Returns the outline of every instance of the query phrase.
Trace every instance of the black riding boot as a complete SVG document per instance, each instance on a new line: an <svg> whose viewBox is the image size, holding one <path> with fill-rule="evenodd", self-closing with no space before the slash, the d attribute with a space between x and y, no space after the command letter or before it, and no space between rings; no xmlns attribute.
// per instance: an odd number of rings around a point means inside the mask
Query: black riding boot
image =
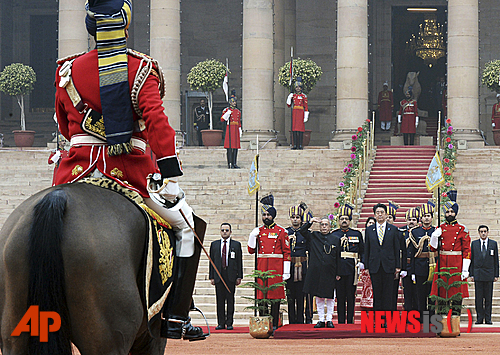
<svg viewBox="0 0 500 355"><path fill-rule="evenodd" d="M236 163L237 161L238 149L232 149L233 153L233 168L236 169L240 169L240 168Z"/></svg>
<svg viewBox="0 0 500 355"><path fill-rule="evenodd" d="M298 142L297 149L302 150L303 148L303 138L304 132L299 132L301 131L297 132L298 138Z"/></svg>
<svg viewBox="0 0 500 355"><path fill-rule="evenodd" d="M296 150L297 148L297 142L298 140L297 133L296 131L292 131L292 150Z"/></svg>
<svg viewBox="0 0 500 355"><path fill-rule="evenodd" d="M233 163L232 150L231 148L227 148L227 157L228 169L232 169L233 167Z"/></svg>
<svg viewBox="0 0 500 355"><path fill-rule="evenodd" d="M162 320L161 332L161 336L167 338L191 340L202 340L206 338L201 327L196 327L191 324L189 314L189 310L194 308L194 304L192 298L201 250L199 243L195 241L195 249L194 254L190 257L176 257L176 261L177 265L171 291L166 302L166 308L168 312L168 320ZM202 242L203 242L205 231L201 232L199 228L195 228ZM167 318L166 314L163 315Z"/></svg>

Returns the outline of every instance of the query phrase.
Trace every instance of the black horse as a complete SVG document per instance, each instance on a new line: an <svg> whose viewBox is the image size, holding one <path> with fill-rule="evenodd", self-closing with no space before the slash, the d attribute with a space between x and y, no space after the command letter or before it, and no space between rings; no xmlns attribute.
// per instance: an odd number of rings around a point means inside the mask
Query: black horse
<svg viewBox="0 0 500 355"><path fill-rule="evenodd" d="M0 232L0 344L3 355L47 354L56 355L71 354L71 342L77 347L82 355L127 354L164 354L166 339L152 337L148 329L143 293L143 260L147 229L146 221L139 209L125 197L115 192L84 183L77 183L53 187L39 192L25 201L10 215ZM10 336L30 305L40 305L40 311L56 311L61 317L61 331L49 333L49 341L45 343L26 332L16 337ZM160 322L156 321L151 328L153 334L160 334Z"/></svg>

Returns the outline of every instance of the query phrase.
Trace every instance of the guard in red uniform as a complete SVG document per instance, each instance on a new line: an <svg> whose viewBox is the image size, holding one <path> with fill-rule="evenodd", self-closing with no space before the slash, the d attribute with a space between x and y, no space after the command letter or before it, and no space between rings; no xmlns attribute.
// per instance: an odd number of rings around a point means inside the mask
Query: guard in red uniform
<svg viewBox="0 0 500 355"><path fill-rule="evenodd" d="M456 217L459 207L456 201L457 191L454 190L447 193L450 200L443 205L443 211L445 214L446 222L440 225L431 235L430 241L431 251L438 251L439 259L437 263L439 268L448 267L456 267L449 272L451 273L463 272L461 276L455 276L449 279L448 283L467 279L469 275L469 271L471 252L471 241L467 227L457 222ZM438 288L436 282L437 276L435 273L432 284L431 295L438 295L442 297L450 297L457 293L462 292L462 298L469 298L468 286L466 283L458 287L451 287L446 296L445 288L440 288L438 293ZM462 300L452 302L458 305L462 305ZM453 314L460 315L460 311L456 312L454 310ZM447 278L444 278L445 283Z"/></svg>
<svg viewBox="0 0 500 355"><path fill-rule="evenodd" d="M290 93L287 99L287 103L288 107L291 107L293 102L292 121L292 137L293 145L292 149L303 149L302 142L303 144L303 137L305 130L305 124L308 120L309 115L308 106L308 100L306 95L302 92L303 88L300 76L295 81L295 93Z"/></svg>
<svg viewBox="0 0 500 355"><path fill-rule="evenodd" d="M381 123L381 127L382 131L389 131L391 127L392 116L392 112L394 107L393 99L393 95L392 91L388 90L388 82L383 83L383 90L379 92L378 98L378 102L379 118Z"/></svg>
<svg viewBox="0 0 500 355"><path fill-rule="evenodd" d="M497 99L497 103L493 105L492 112L492 118L491 116L492 124L492 128L495 129L500 129L500 94L495 95Z"/></svg>
<svg viewBox="0 0 500 355"><path fill-rule="evenodd" d="M233 93L229 101L230 107L225 108L222 113L221 121L224 122L225 120L227 126L226 131L225 137L224 146L227 150L227 160L229 169L239 169L239 166L236 165L237 159L238 149L240 149L240 138L242 130L241 127L241 111L236 107L237 103L236 97Z"/></svg>
<svg viewBox="0 0 500 355"><path fill-rule="evenodd" d="M273 195L269 195L261 199L262 207L262 220L264 225L260 227L256 227L249 235L248 248L249 253L253 254L257 252L257 270L264 271L275 270L275 274L283 275L281 277L276 277L268 280L268 285L270 285L290 279L291 254L288 234L285 229L274 222L276 215L276 210L273 205L274 201ZM267 299L285 299L285 288L282 286L267 293ZM273 318L273 327L277 330L279 319L279 302L274 302L271 307L271 314ZM257 290L257 298L262 300L263 294Z"/></svg>
<svg viewBox="0 0 500 355"><path fill-rule="evenodd" d="M185 201L184 194L176 182L183 173L176 153L175 130L170 126L162 105L162 97L165 91L163 74L156 60L143 54L127 49L128 27L131 21L132 5L130 0L89 0L85 6L87 14L85 22L88 31L96 40L97 48L87 53L67 57L59 60L55 81L56 89L55 108L60 132L70 143L69 157L61 160L54 184L72 183L86 177L108 178L127 188L138 192L148 206L170 223L177 238L176 249L177 272L167 301L169 314L163 314L169 322L162 322L161 335L169 338L204 339L202 328L191 325L188 314L191 307L194 284L200 249L195 247L194 234L180 213L182 211L191 225L194 226L193 211ZM158 194L164 200L175 203L174 207L168 208L150 198L147 188L147 176L155 174L163 184L162 189ZM158 170L145 150L148 142L157 159Z"/></svg>
<svg viewBox="0 0 500 355"><path fill-rule="evenodd" d="M400 131L403 135L404 141L404 145L414 145L414 139L419 120L418 114L417 101L412 98L412 93L409 89L405 94L407 98L400 102L400 110L398 116L398 122L401 124Z"/></svg>

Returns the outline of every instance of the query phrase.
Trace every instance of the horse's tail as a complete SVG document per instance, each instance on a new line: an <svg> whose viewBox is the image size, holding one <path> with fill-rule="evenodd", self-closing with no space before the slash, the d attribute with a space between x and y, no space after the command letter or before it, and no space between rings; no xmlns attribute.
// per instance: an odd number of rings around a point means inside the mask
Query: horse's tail
<svg viewBox="0 0 500 355"><path fill-rule="evenodd" d="M69 313L66 299L65 286L65 274L61 244L63 237L63 218L67 201L67 196L63 189L56 189L43 197L34 208L34 217L29 236L29 282L28 307L32 305L38 305L40 311L55 311L61 316L61 327L59 331L49 333L48 342L41 342L39 337L30 336L29 355L62 355L71 354L70 330Z"/></svg>

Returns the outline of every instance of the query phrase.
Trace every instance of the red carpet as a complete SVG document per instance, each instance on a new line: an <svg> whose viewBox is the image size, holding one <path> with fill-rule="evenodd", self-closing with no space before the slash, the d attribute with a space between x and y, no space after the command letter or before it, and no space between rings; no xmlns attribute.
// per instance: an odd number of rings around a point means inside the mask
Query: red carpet
<svg viewBox="0 0 500 355"><path fill-rule="evenodd" d="M210 326L210 332L214 334L221 333L249 333L249 327L247 326L239 327L235 326L233 330L229 330L225 329L221 330L215 330L215 326ZM202 328L204 333L207 333L207 327L205 326L200 327Z"/></svg>

